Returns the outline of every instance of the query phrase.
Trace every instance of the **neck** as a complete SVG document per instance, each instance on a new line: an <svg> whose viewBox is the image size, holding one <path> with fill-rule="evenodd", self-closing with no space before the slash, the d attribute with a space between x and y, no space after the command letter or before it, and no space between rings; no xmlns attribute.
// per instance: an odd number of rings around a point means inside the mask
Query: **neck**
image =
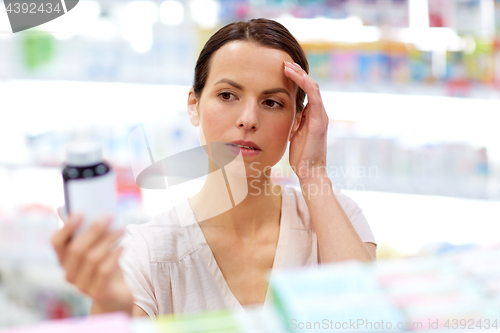
<svg viewBox="0 0 500 333"><path fill-rule="evenodd" d="M268 228L272 227L275 222L279 223L281 208L281 187L272 183L269 169L255 177L245 177L220 169L215 172L209 173L202 189L196 195L188 199L198 222L204 226L217 226L219 230L232 236L243 238L254 238L261 232L265 233Z"/></svg>

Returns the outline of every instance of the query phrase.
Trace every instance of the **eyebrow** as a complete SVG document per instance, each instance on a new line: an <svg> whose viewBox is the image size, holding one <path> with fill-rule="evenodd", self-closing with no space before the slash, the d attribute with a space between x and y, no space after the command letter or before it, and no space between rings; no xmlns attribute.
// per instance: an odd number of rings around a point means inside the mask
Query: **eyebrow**
<svg viewBox="0 0 500 333"><path fill-rule="evenodd" d="M214 85L216 85L222 83L226 83L240 90L244 90L242 85L239 84L232 80L225 78L223 78L215 83ZM277 93L283 93L287 95L291 98L291 96L289 92L284 88L271 88L273 89L268 89L262 92L266 95Z"/></svg>

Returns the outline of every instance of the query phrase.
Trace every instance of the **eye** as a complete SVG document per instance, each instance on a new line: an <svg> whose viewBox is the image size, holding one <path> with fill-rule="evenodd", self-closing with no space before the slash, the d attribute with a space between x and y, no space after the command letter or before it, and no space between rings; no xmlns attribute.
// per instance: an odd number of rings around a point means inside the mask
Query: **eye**
<svg viewBox="0 0 500 333"><path fill-rule="evenodd" d="M269 99L265 101L265 104L270 107L273 108L273 106L279 105L277 106L282 107L284 106L280 103L276 101Z"/></svg>
<svg viewBox="0 0 500 333"><path fill-rule="evenodd" d="M218 96L224 101L230 101L231 96L234 96L234 94L229 92L221 92Z"/></svg>

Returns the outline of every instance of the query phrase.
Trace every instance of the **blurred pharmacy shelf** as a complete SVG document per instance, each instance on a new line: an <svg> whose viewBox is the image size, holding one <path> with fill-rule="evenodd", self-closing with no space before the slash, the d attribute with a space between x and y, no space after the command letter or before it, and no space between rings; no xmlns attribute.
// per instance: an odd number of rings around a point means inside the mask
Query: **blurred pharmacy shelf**
<svg viewBox="0 0 500 333"><path fill-rule="evenodd" d="M383 248L387 246L391 248L401 255L432 254L440 251L445 252L447 248L451 250L454 246L467 248L474 245L489 246L499 243L500 239L493 231L500 222L500 201L493 201L422 195L386 193L380 192L344 190L341 192L352 198L362 209L378 243L378 256L383 259L386 255Z"/></svg>
<svg viewBox="0 0 500 333"><path fill-rule="evenodd" d="M228 23L262 17L273 19L283 24L294 35L304 48L309 60L311 76L326 88L353 89L360 91L380 91L380 86L388 92L411 93L412 89L431 91L441 95L474 97L498 94L500 79L498 64L500 60L500 0L376 0L370 1L348 0L336 1L258 0L227 0L142 2L111 0L104 1L82 0L78 7L55 20L21 33L11 34L6 12L0 12L0 80L15 78L47 80L58 79L84 81L127 82L162 84L190 84L196 59L205 41L219 28Z"/></svg>
<svg viewBox="0 0 500 333"><path fill-rule="evenodd" d="M10 325L1 333L92 332L142 333L157 332L228 332L239 333L332 332L341 330L363 332L450 332L463 332L467 329L482 329L498 331L500 317L499 248L498 246L441 255L364 263L357 261L347 261L308 267L289 267L274 271L270 278L271 301L263 306L246 306L241 309L221 309L195 313L162 315L155 318L130 318L122 313L113 313L101 315L40 322L36 324Z"/></svg>
<svg viewBox="0 0 500 333"><path fill-rule="evenodd" d="M82 294L72 285L66 281L63 270L59 266L47 264L43 260L39 262L32 258L24 258L20 261L6 259L4 254L0 259L0 328L6 327L35 324L45 320L52 320L78 316L85 316L89 314L92 300Z"/></svg>
<svg viewBox="0 0 500 333"><path fill-rule="evenodd" d="M228 23L262 17L273 19L283 24L297 39L304 49L309 60L311 76L327 90L376 92L412 94L416 91L431 95L480 97L499 96L500 73L498 64L500 60L500 0L376 0L370 1L348 0L336 1L258 0L227 0L142 2L113 0L100 1L81 0L78 7L55 20L21 33L11 34L6 12L0 12L0 80L16 79L128 82L151 84L191 84L196 59L206 40L218 29Z"/></svg>
<svg viewBox="0 0 500 333"><path fill-rule="evenodd" d="M408 256L440 252L436 246L466 246L471 245L486 246L498 243L498 237L492 230L499 222L500 201L472 199L366 191L357 191L342 189L341 192L349 196L362 208L377 241L380 258ZM3 185L0 189L0 259L21 263L26 262L39 262L50 266L58 264L50 244L50 235L60 226L55 210L64 203L61 172L61 168L19 168L7 171L0 166L0 181ZM184 198L193 196L203 186L203 178L163 190L139 189L139 194L132 196L124 192L118 194L118 217L121 225L144 223L154 216L170 209Z"/></svg>
<svg viewBox="0 0 500 333"><path fill-rule="evenodd" d="M106 124L132 124L162 120L167 121L176 117L179 112L185 111L189 87L174 85L152 85L117 83L58 81L27 81L12 80L0 82L2 93L2 109L10 113L4 127L10 131L3 136L18 145L10 149L23 147L24 133L35 134L54 130ZM377 125L370 128L362 127L363 135L401 136L410 130L409 144L441 140L465 140L477 145L493 144L497 137L496 124L500 119L500 99L470 99L433 96L415 96L369 93L322 91L322 97L327 111L331 120L371 123ZM500 156L493 155L495 160L500 161ZM6 155L2 153L2 160L7 159ZM12 136L15 131L18 135Z"/></svg>
<svg viewBox="0 0 500 333"><path fill-rule="evenodd" d="M500 100L448 97L324 91L322 97L331 122L328 137L328 174L336 184L345 189L352 189L400 193L437 195L477 199L500 200L500 131L496 130L500 119ZM7 122L1 123L0 140L9 144L0 145L0 164L13 167L17 165L60 166L63 160L64 145L73 139L82 137L99 140L104 145L104 156L118 167L130 168L129 149L135 149L128 140L129 132L142 123L148 136L154 158L158 160L199 145L198 130L189 123L185 107L189 86L57 81L12 81L0 82L0 88L4 94L2 105L5 110L11 110ZM277 166L283 170L282 182L294 183L295 178L288 164L286 154Z"/></svg>

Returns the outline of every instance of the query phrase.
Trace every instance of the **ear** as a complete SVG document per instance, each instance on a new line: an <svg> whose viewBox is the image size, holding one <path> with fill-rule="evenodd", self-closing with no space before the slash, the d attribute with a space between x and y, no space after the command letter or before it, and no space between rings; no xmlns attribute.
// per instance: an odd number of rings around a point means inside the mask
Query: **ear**
<svg viewBox="0 0 500 333"><path fill-rule="evenodd" d="M199 101L198 100L195 95L194 90L192 87L189 91L188 99L187 104L188 114L190 121L195 127L199 126L200 122L199 121L199 116L198 109L197 111Z"/></svg>
<svg viewBox="0 0 500 333"><path fill-rule="evenodd" d="M300 111L302 112L296 114L294 118L294 123L293 121L292 129L289 136L289 141L291 141L291 139L297 130L300 125L302 118L303 111Z"/></svg>

